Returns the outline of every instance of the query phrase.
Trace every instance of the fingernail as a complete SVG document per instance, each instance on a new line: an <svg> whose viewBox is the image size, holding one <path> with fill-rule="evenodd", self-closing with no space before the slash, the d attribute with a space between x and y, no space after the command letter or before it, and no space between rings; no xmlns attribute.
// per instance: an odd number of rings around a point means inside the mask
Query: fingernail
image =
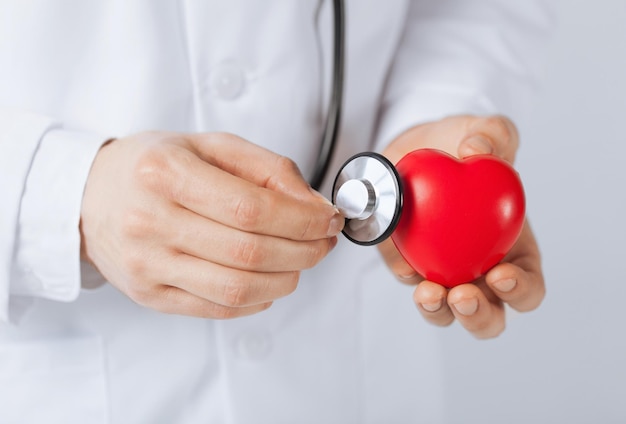
<svg viewBox="0 0 626 424"><path fill-rule="evenodd" d="M478 301L475 297L470 299L465 299L453 304L455 308L461 315L468 316L472 315L477 312L478 306Z"/></svg>
<svg viewBox="0 0 626 424"><path fill-rule="evenodd" d="M493 153L493 148L491 144L488 140L483 137L478 135L475 135L468 138L464 141L465 146L469 148L474 154L489 154Z"/></svg>
<svg viewBox="0 0 626 424"><path fill-rule="evenodd" d="M330 243L330 250L333 250L336 246L338 243L338 238L336 237L331 237L330 240L329 245Z"/></svg>
<svg viewBox="0 0 626 424"><path fill-rule="evenodd" d="M512 279L506 279L497 281L493 283L493 285L498 291L506 293L512 291L515 287L517 283L516 280L511 278Z"/></svg>
<svg viewBox="0 0 626 424"><path fill-rule="evenodd" d="M442 301L441 298L438 302L432 303L422 303L420 304L422 308L429 312L435 312L439 310L442 306Z"/></svg>
<svg viewBox="0 0 626 424"><path fill-rule="evenodd" d="M337 214L332 217L332 218L330 222L329 227L327 234L328 238L329 237L335 236L341 232L345 224L345 219L341 214Z"/></svg>
<svg viewBox="0 0 626 424"><path fill-rule="evenodd" d="M410 281L414 279L417 275L417 273L411 273L407 274L397 275L397 278L402 281Z"/></svg>

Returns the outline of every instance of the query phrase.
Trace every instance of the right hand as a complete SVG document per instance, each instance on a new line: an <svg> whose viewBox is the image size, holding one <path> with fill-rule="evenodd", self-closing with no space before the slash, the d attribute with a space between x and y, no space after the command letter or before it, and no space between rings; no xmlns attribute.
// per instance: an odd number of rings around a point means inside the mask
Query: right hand
<svg viewBox="0 0 626 424"><path fill-rule="evenodd" d="M150 132L113 140L102 147L95 159L86 184L81 211L82 255L111 283L137 303L163 312L210 318L229 318L253 314L266 309L277 299L295 291L301 270L314 266L334 247L345 220L330 203L311 189L291 160L275 154L233 135L220 133L190 134Z"/></svg>
<svg viewBox="0 0 626 424"><path fill-rule="evenodd" d="M409 284L415 284L414 301L422 314L430 323L440 326L446 326L457 320L471 334L480 339L497 337L506 327L505 303L517 311L524 312L538 308L546 294L539 249L531 228L526 221L519 238L506 257L473 284L462 284L450 289L431 281L426 281L410 267L390 239L378 245L386 263L399 280ZM411 151L422 148L437 148L460 158L478 154L491 154L513 163L519 144L519 136L514 123L504 116L478 116L462 115L448 117L441 120L416 126L402 134L390 144L383 153L394 163Z"/></svg>

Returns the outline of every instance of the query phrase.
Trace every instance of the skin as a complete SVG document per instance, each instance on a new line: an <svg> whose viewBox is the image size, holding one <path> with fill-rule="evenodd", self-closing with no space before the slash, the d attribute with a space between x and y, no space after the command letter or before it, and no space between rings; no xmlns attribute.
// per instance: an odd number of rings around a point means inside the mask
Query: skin
<svg viewBox="0 0 626 424"><path fill-rule="evenodd" d="M301 270L315 266L336 244L344 219L328 201L311 189L292 161L261 148L233 135L217 133L195 135L153 132L117 139L105 145L96 156L84 192L81 215L82 254L107 280L137 303L163 312L210 318L232 318L256 313L268 308L274 300L295 291Z"/></svg>
<svg viewBox="0 0 626 424"><path fill-rule="evenodd" d="M481 339L497 337L505 328L505 304L520 312L531 311L540 305L545 295L545 287L540 253L530 225L526 221L519 239L505 258L485 275L471 284L465 284L449 289L430 281L426 281L405 262L390 239L379 245L379 250L388 266L401 282L417 285L413 297L418 309L427 321L437 326L447 326L456 320L475 337ZM438 148L460 158L478 154L493 154L513 164L519 144L519 135L513 123L505 117L499 116L484 117L456 116L412 128L393 141L383 153L395 164L410 151L422 148Z"/></svg>
<svg viewBox="0 0 626 424"><path fill-rule="evenodd" d="M293 162L231 134L218 133L192 134L148 132L114 140L104 145L97 154L85 186L81 214L81 255L112 284L138 304L164 312L215 319L233 318L257 313L270 307L273 301L296 290L301 271L316 265L331 251L345 220L328 201L311 189ZM471 334L479 338L496 337L505 327L504 303L520 311L529 311L540 305L545 292L538 247L527 223L518 241L508 256L479 281L448 290L419 276L403 259L390 239L378 246L384 260L400 281L415 285L414 302L427 321L440 326L450 325L456 318ZM480 153L493 153L512 163L519 144L517 129L504 117L457 116L414 127L393 141L384 153L394 164L406 153L419 148L439 148L459 157Z"/></svg>

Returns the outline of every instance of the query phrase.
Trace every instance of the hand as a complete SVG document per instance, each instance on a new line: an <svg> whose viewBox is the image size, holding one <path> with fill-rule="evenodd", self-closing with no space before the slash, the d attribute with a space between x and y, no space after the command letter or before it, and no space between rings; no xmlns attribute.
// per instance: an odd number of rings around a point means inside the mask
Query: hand
<svg viewBox="0 0 626 424"><path fill-rule="evenodd" d="M292 161L263 149L233 135L216 133L194 135L154 132L117 139L102 147L93 164L84 193L81 216L82 253L108 281L139 304L165 312L211 318L230 318L256 313L269 307L273 301L295 290L301 270L314 266L334 247L344 222L343 218L330 203L311 189Z"/></svg>
<svg viewBox="0 0 626 424"><path fill-rule="evenodd" d="M530 226L527 221L518 240L507 256L484 276L471 284L463 284L449 290L438 284L423 279L406 263L390 239L379 245L379 249L388 266L400 281L410 284L417 284L414 294L414 301L425 319L436 325L445 326L450 324L456 319L476 338L490 338L499 335L505 328L504 302L520 312L529 311L539 306L545 296L545 289L539 250ZM391 143L384 153L393 163L397 163L406 153L421 148L436 148L461 158L476 154L493 154L513 164L519 143L518 133L512 122L504 117L495 116L491 117L456 116L415 127L403 134Z"/></svg>

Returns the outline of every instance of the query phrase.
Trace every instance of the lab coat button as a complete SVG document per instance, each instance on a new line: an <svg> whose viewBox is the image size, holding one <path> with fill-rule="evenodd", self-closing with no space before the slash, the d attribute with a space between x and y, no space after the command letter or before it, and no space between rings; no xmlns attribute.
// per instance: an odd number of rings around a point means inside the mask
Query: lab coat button
<svg viewBox="0 0 626 424"><path fill-rule="evenodd" d="M209 82L211 93L217 97L224 100L232 100L238 97L243 91L245 84L245 75L244 71L241 67L234 63L223 63L215 67L210 74Z"/></svg>
<svg viewBox="0 0 626 424"><path fill-rule="evenodd" d="M266 333L257 333L249 332L241 335L236 342L236 349L239 357L247 359L260 360L267 358L271 352L272 348L272 343L271 336Z"/></svg>

